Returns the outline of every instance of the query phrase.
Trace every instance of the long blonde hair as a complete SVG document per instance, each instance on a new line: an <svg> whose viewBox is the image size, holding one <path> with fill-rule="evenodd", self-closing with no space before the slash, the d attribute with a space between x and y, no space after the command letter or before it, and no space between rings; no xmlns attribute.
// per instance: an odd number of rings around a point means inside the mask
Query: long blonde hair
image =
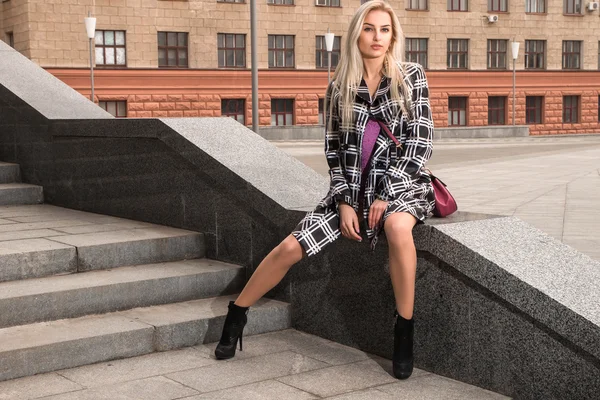
<svg viewBox="0 0 600 400"><path fill-rule="evenodd" d="M357 10L350 23L344 47L341 52L340 59L332 80L334 88L339 92L339 98L333 96L333 87L328 87L328 94L325 101L331 100L329 105L325 105L325 109L329 106L329 114L333 116L333 108L336 102L340 111L339 116L342 128L346 130L350 129L354 122L353 103L363 76L364 66L363 60L358 46L358 42L364 21L369 12L376 10L386 11L390 16L392 23L392 39L384 60L383 71L384 75L391 79L391 86L390 91L391 97L404 113L408 115L411 100L410 91L404 79L404 72L396 65L404 60L404 36L398 18L390 5L382 0L374 0L363 3ZM331 117L328 123L331 130Z"/></svg>

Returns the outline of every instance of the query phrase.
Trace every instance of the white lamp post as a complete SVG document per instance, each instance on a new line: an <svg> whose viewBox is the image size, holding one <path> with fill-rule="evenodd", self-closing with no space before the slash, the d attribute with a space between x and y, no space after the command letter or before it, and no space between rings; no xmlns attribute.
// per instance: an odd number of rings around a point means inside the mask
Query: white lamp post
<svg viewBox="0 0 600 400"><path fill-rule="evenodd" d="M328 27L328 31L325 35L325 39L326 49L328 53L328 83L330 82L331 58L331 53L333 49L334 39L334 34L330 32Z"/></svg>
<svg viewBox="0 0 600 400"><path fill-rule="evenodd" d="M515 108L516 88L516 70L515 63L518 56L520 42L515 42L513 37L512 47L513 69L513 85L512 118L512 125L515 125Z"/></svg>
<svg viewBox="0 0 600 400"><path fill-rule="evenodd" d="M91 12L88 12L88 17L84 18L87 35L89 39L90 68L91 78L91 101L94 102L94 84L93 67L94 63L93 58L93 40L95 36L96 21L96 17L91 17Z"/></svg>

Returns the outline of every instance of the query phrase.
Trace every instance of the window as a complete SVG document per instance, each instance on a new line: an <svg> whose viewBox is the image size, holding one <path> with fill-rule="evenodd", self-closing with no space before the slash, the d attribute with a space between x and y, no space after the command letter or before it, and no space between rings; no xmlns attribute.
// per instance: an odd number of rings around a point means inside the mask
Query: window
<svg viewBox="0 0 600 400"><path fill-rule="evenodd" d="M97 66L126 66L126 48L125 31L101 30L97 30L95 33L95 61Z"/></svg>
<svg viewBox="0 0 600 400"><path fill-rule="evenodd" d="M325 41L325 36L316 36L316 68L328 68L328 54ZM334 36L333 49L331 53L331 67L335 68L338 64L340 56L340 48L341 36Z"/></svg>
<svg viewBox="0 0 600 400"><path fill-rule="evenodd" d="M271 99L271 126L288 126L293 125L293 115L294 99Z"/></svg>
<svg viewBox="0 0 600 400"><path fill-rule="evenodd" d="M447 11L468 11L468 1L466 0L447 0Z"/></svg>
<svg viewBox="0 0 600 400"><path fill-rule="evenodd" d="M447 44L447 67L450 69L468 69L468 39L448 39Z"/></svg>
<svg viewBox="0 0 600 400"><path fill-rule="evenodd" d="M123 118L127 117L127 101L99 101L99 106L109 113L115 117L119 118Z"/></svg>
<svg viewBox="0 0 600 400"><path fill-rule="evenodd" d="M188 33L180 32L158 32L158 45L159 67L186 68L188 67Z"/></svg>
<svg viewBox="0 0 600 400"><path fill-rule="evenodd" d="M543 96L526 96L526 124L542 124L543 116L542 117L543 107Z"/></svg>
<svg viewBox="0 0 600 400"><path fill-rule="evenodd" d="M428 39L414 38L407 38L405 41L405 57L406 61L411 62L419 63L425 68L427 68L428 44Z"/></svg>
<svg viewBox="0 0 600 400"><path fill-rule="evenodd" d="M563 96L563 123L579 123L579 96Z"/></svg>
<svg viewBox="0 0 600 400"><path fill-rule="evenodd" d="M488 99L488 125L505 125L506 107L506 96L489 96Z"/></svg>
<svg viewBox="0 0 600 400"><path fill-rule="evenodd" d="M290 35L268 35L268 46L269 68L294 68L295 64L294 49L294 36Z"/></svg>
<svg viewBox="0 0 600 400"><path fill-rule="evenodd" d="M488 11L491 12L507 12L507 1L509 0L488 0Z"/></svg>
<svg viewBox="0 0 600 400"><path fill-rule="evenodd" d="M268 5L269 4L278 5L292 5L294 4L294 0L267 0Z"/></svg>
<svg viewBox="0 0 600 400"><path fill-rule="evenodd" d="M427 10L428 8L428 1L426 0L406 0L406 9L411 10Z"/></svg>
<svg viewBox="0 0 600 400"><path fill-rule="evenodd" d="M245 125L245 99L221 99L221 115L231 117L240 123Z"/></svg>
<svg viewBox="0 0 600 400"><path fill-rule="evenodd" d="M10 47L14 48L14 36L13 32L7 32L6 35L6 40Z"/></svg>
<svg viewBox="0 0 600 400"><path fill-rule="evenodd" d="M317 0L316 3L317 6L340 7L340 0Z"/></svg>
<svg viewBox="0 0 600 400"><path fill-rule="evenodd" d="M582 13L582 0L562 0L564 1L564 5L563 10L564 14L579 15Z"/></svg>
<svg viewBox="0 0 600 400"><path fill-rule="evenodd" d="M581 69L581 41L563 41L563 46L562 53L563 51L562 60L562 69Z"/></svg>
<svg viewBox="0 0 600 400"><path fill-rule="evenodd" d="M219 68L229 67L230 68L246 68L246 60L245 56L246 50L245 34L230 34L218 33L218 64Z"/></svg>
<svg viewBox="0 0 600 400"><path fill-rule="evenodd" d="M448 126L467 126L466 118L467 102L467 97L449 97L448 120Z"/></svg>
<svg viewBox="0 0 600 400"><path fill-rule="evenodd" d="M546 13L546 0L526 0L526 12L529 13Z"/></svg>
<svg viewBox="0 0 600 400"><path fill-rule="evenodd" d="M319 98L318 103L318 107L319 117L318 115L319 120L318 121L319 125L324 125L324 100L323 98Z"/></svg>
<svg viewBox="0 0 600 400"><path fill-rule="evenodd" d="M525 69L545 69L545 41L541 40L525 40Z"/></svg>
<svg viewBox="0 0 600 400"><path fill-rule="evenodd" d="M507 40L497 40L487 40L487 50L488 54L487 69L507 69Z"/></svg>

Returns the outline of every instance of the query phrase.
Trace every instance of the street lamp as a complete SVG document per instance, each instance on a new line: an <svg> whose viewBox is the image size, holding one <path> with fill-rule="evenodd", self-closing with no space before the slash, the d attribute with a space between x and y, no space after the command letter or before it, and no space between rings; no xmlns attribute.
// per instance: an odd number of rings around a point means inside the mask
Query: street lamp
<svg viewBox="0 0 600 400"><path fill-rule="evenodd" d="M512 124L514 127L515 123L515 108L516 88L516 69L515 64L518 57L519 47L520 43L519 42L515 42L513 37L512 47L513 69L513 89L512 112Z"/></svg>
<svg viewBox="0 0 600 400"><path fill-rule="evenodd" d="M91 16L91 12L88 12L88 17L84 18L86 31L89 39L90 68L91 78L91 101L94 102L94 86L93 65L94 65L93 58L93 44L92 40L95 38L96 18Z"/></svg>
<svg viewBox="0 0 600 400"><path fill-rule="evenodd" d="M334 34L330 32L329 27L328 30L326 34L325 35L325 40L326 48L328 55L328 85L330 81L331 61L331 53L333 49L334 39Z"/></svg>

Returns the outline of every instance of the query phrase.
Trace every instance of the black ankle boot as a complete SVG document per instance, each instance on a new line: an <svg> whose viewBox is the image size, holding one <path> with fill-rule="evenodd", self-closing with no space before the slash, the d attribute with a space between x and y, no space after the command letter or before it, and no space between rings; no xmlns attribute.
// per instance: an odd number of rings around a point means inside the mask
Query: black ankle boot
<svg viewBox="0 0 600 400"><path fill-rule="evenodd" d="M247 314L249 307L241 307L234 304L234 301L230 301L228 307L228 312L225 320L221 338L215 350L215 355L217 359L228 359L235 356L236 349L238 338L240 343L240 351L242 351L242 335L244 327L247 322Z"/></svg>
<svg viewBox="0 0 600 400"><path fill-rule="evenodd" d="M408 320L399 315L397 311L395 313L396 319L394 329L394 341L393 364L393 370L394 376L398 379L407 379L412 374L413 368L413 346L414 324L413 318Z"/></svg>

